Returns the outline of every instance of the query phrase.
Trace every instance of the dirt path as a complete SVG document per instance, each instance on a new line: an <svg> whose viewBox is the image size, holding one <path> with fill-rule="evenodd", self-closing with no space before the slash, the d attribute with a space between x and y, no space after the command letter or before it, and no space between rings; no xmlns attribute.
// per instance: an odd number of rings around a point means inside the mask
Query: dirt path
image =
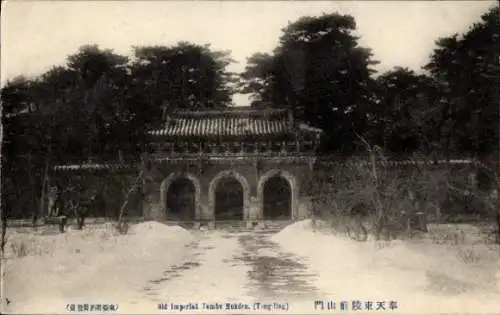
<svg viewBox="0 0 500 315"><path fill-rule="evenodd" d="M293 300L302 299L312 300L320 294L311 282L318 276L312 273L308 270L307 261L293 254L284 251L275 243L268 240L268 235L243 234L237 238L242 247L242 251L239 255L233 256L233 266L237 267L241 264L252 267L248 275L248 288L251 295L255 298L261 300L265 299L270 300Z"/></svg>
<svg viewBox="0 0 500 315"><path fill-rule="evenodd" d="M268 240L270 234L251 232L232 233L219 231L201 233L197 235L197 240L190 245L190 251L183 263L166 269L162 277L150 280L147 286L143 288L145 298L158 303L212 303L221 302L250 303L255 301L266 302L285 302L306 301L310 303L322 294L311 284L317 275L313 274L308 270L307 261L290 253L285 252L276 244Z"/></svg>

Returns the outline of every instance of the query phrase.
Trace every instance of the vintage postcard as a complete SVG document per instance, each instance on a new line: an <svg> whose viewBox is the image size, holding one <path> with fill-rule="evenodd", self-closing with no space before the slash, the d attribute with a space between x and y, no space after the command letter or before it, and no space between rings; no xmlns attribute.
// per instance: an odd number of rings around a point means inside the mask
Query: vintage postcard
<svg viewBox="0 0 500 315"><path fill-rule="evenodd" d="M500 8L494 1L36 1L9 0L2 3L1 28L1 314L440 314L453 313L500 314L500 115Z"/></svg>

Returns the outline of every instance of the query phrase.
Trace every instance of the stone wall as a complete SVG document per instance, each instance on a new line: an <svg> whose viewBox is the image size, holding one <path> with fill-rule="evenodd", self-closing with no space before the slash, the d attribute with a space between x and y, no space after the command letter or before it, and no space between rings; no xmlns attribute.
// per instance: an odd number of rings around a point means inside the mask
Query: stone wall
<svg viewBox="0 0 500 315"><path fill-rule="evenodd" d="M195 186L195 219L200 220L213 220L215 202L214 193L218 183L222 178L231 177L240 182L244 192L244 220L258 220L263 218L263 190L265 182L274 176L285 178L291 187L291 218L296 219L309 218L320 202L330 207L333 202L358 202L363 200L369 192L371 166L366 166L353 168L349 163L319 163L312 165L304 162L300 163L280 162L270 160L257 163L251 160L235 160L230 162L212 161L200 165L196 163L173 164L161 163L154 164L148 178L142 182L141 188L133 194L127 212L128 216L142 216L146 219L163 220L168 219L166 208L166 192L174 180L187 177ZM52 184L58 183L60 187L70 187L79 184L89 191L97 191L105 202L90 215L92 216L117 217L127 191L138 174L138 167L128 169L92 171L75 171L57 172L52 175ZM451 167L437 166L425 167L403 166L381 167L378 174L391 186L390 180L409 181L421 195L426 188L435 195L429 196L437 202L443 195L434 184L427 182L429 178L446 179L464 187L470 184L470 174L474 171L470 166L459 165ZM421 180L427 187L420 188L415 183ZM75 197L68 194L68 198Z"/></svg>
<svg viewBox="0 0 500 315"><path fill-rule="evenodd" d="M124 201L127 193L138 174L137 170L133 169L128 170L84 171L71 171L55 172L51 174L51 194L49 194L49 199L54 199L59 191L62 193L63 198L68 205L70 201L75 201L89 197L92 194L96 194L96 207L90 210L89 217L104 217L117 218L121 207ZM143 216L141 185L130 196L129 202L125 212L127 216L134 217ZM72 215L70 207L65 207L64 211L66 215ZM49 200L47 205L53 205L56 200ZM49 214L51 209L47 208L47 214Z"/></svg>

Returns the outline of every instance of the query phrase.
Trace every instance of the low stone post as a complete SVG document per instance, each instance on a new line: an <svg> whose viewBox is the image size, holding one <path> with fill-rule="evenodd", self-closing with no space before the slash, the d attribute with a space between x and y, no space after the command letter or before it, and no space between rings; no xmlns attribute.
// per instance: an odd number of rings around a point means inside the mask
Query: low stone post
<svg viewBox="0 0 500 315"><path fill-rule="evenodd" d="M47 214L48 216L52 216L55 214L54 211L58 205L57 204L57 197L60 192L59 193L57 187L55 187L53 186L48 189L47 198L47 203L48 205L47 210Z"/></svg>
<svg viewBox="0 0 500 315"><path fill-rule="evenodd" d="M63 215L59 217L59 231L60 233L64 233L65 231L65 227L67 223L67 217Z"/></svg>
<svg viewBox="0 0 500 315"><path fill-rule="evenodd" d="M193 229L196 230L200 230L201 226L201 223L197 221L198 222L194 222Z"/></svg>
<svg viewBox="0 0 500 315"><path fill-rule="evenodd" d="M215 221L209 221L208 223L208 227L210 230L214 230L216 228Z"/></svg>

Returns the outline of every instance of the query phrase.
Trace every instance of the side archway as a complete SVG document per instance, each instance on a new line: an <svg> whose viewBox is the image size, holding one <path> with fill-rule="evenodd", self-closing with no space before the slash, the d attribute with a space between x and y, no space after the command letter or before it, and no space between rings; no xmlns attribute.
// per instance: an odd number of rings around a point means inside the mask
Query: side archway
<svg viewBox="0 0 500 315"><path fill-rule="evenodd" d="M181 180L186 180L190 182L194 187L194 219L200 219L200 205L201 189L201 185L199 179L194 175L190 173L175 172L175 173L170 174L167 178L163 180L160 187L161 197L161 202L165 215L168 216L168 199L167 197L169 190L174 182Z"/></svg>
<svg viewBox="0 0 500 315"><path fill-rule="evenodd" d="M272 169L264 174L259 178L257 194L259 202L260 210L260 218L265 219L267 215L264 211L266 207L265 202L266 196L265 192L267 184L276 179L278 183L280 179L287 182L288 186L283 188L290 190L284 195L289 197L289 214L285 216L292 220L297 217L298 210L298 206L299 188L297 181L294 175L287 171L283 170L276 169Z"/></svg>
<svg viewBox="0 0 500 315"><path fill-rule="evenodd" d="M237 172L231 170L227 170L219 173L212 179L209 185L208 200L209 214L211 218L216 218L216 206L217 200L216 196L219 185L223 180L232 179L236 181L241 185L242 191L242 201L243 215L242 219L247 219L248 217L249 202L250 192L250 187L248 182L246 178Z"/></svg>

